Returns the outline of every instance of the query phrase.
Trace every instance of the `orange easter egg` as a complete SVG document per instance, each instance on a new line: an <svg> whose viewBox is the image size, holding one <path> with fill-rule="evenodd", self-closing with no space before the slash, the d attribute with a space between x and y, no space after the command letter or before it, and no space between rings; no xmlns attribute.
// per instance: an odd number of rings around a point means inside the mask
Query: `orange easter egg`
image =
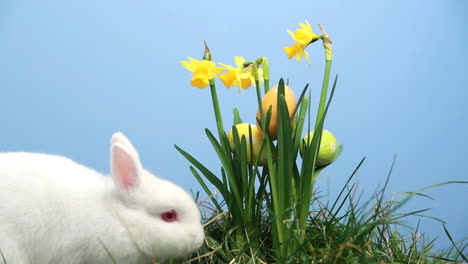
<svg viewBox="0 0 468 264"><path fill-rule="evenodd" d="M277 134L278 122L277 111L278 107L277 105L278 89L278 85L276 85L267 92L262 100L263 113L266 115L271 105L272 110L271 117L268 130L268 134L272 140L277 140ZM284 94L289 115L291 118L293 114L296 107L296 101L295 96L292 90L286 84L283 89L285 89ZM258 109L256 117L260 121L260 111ZM260 132L261 130L261 124L257 122L257 126Z"/></svg>

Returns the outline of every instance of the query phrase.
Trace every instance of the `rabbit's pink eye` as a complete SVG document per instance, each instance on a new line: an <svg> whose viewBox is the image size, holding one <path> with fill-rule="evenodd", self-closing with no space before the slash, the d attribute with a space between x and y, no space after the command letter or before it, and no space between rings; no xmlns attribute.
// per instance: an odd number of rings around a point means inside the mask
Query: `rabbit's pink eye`
<svg viewBox="0 0 468 264"><path fill-rule="evenodd" d="M164 221L169 222L173 222L178 220L177 216L177 212L174 210L169 210L171 211L167 211L163 213L162 213L161 217Z"/></svg>

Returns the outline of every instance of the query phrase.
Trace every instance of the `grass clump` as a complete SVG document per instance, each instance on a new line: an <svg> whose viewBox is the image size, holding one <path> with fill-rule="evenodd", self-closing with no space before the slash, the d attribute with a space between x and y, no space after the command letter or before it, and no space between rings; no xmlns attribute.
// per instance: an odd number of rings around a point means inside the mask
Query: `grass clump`
<svg viewBox="0 0 468 264"><path fill-rule="evenodd" d="M467 263L465 253L468 248L468 239L456 243L444 225L448 237L453 245L446 249L437 249L436 244L436 239L430 240L426 235L419 232L419 222L414 230L408 229L403 222L405 218L419 216L428 209L401 214L397 211L412 197L416 195L425 195L420 191L448 184L466 183L464 182L448 182L429 187L419 191L410 193L402 193L400 199L384 200L385 187L375 193L374 198L361 203L356 197L356 184L352 183L355 175L364 160L363 159L343 187L337 198L331 203L323 203L319 193L315 191L308 218L304 237L299 235L290 237L301 242L299 247L286 258L279 261L276 257L272 234L272 221L268 212L263 212L262 220L257 227L256 240L261 241L261 247L255 247L255 252L249 243L239 244L231 237L236 227L231 225L231 218L228 211L219 212L207 201L201 202L205 218L206 242L197 255L184 263L216 264L221 263L381 263ZM292 218L287 225L298 225ZM407 230L403 234L400 230ZM443 224L442 220L435 219Z"/></svg>

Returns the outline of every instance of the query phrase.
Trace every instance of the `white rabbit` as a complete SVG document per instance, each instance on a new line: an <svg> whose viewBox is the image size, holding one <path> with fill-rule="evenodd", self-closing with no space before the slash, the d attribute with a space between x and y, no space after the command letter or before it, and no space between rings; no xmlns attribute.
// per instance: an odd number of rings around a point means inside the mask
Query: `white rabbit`
<svg viewBox="0 0 468 264"><path fill-rule="evenodd" d="M112 135L110 157L110 168L112 177L108 177L63 157L45 154L25 153L0 153L0 251L0 264L5 259L7 264L86 263L150 263L152 256L159 260L171 257L185 257L199 248L203 242L204 236L199 210L191 197L179 187L172 183L154 176L142 168L138 154L130 142L121 132Z"/></svg>

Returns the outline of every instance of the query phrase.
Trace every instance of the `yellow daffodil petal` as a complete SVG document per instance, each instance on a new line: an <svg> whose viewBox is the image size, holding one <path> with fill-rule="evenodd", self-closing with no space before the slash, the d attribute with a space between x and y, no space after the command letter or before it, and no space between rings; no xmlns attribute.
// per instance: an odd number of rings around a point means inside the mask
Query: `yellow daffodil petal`
<svg viewBox="0 0 468 264"><path fill-rule="evenodd" d="M238 79L238 73L235 71L229 71L229 72L220 76L220 78L224 85L228 88L232 87L233 86L237 85Z"/></svg>
<svg viewBox="0 0 468 264"><path fill-rule="evenodd" d="M301 29L297 29L296 31L295 40L297 44L303 45L307 45L313 41L321 38L320 36L314 33L309 22L306 19L306 24L299 24Z"/></svg>
<svg viewBox="0 0 468 264"><path fill-rule="evenodd" d="M296 40L296 36L295 35L291 30L287 30L287 31L293 39L295 41Z"/></svg>
<svg viewBox="0 0 468 264"><path fill-rule="evenodd" d="M209 84L207 79L195 78L194 77L191 81L191 85L194 87L196 87L202 89L208 86L208 84Z"/></svg>
<svg viewBox="0 0 468 264"><path fill-rule="evenodd" d="M299 23L300 28L296 29L295 33L289 30L288 29L289 36L290 34L296 44L288 47L284 47L285 52L289 59L295 56L298 61L302 59L304 55L306 59L309 64L310 64L309 54L304 50L309 44L317 40L322 38L321 36L314 33L310 24L308 20L305 20L305 24L303 23Z"/></svg>
<svg viewBox="0 0 468 264"><path fill-rule="evenodd" d="M190 71L192 71L193 67L192 69L193 66L187 61L182 61L179 63L181 63L183 67Z"/></svg>
<svg viewBox="0 0 468 264"><path fill-rule="evenodd" d="M239 80L239 74L237 69L230 65L222 64L224 63L218 63L221 65L225 67L228 71L228 72L220 76L221 81L222 81L227 88L230 88L231 86L235 86Z"/></svg>
<svg viewBox="0 0 468 264"><path fill-rule="evenodd" d="M210 69L208 73L208 79L212 79L216 78L219 75L226 71L226 69L221 67L214 67Z"/></svg>
<svg viewBox="0 0 468 264"><path fill-rule="evenodd" d="M293 45L288 47L284 47L285 52L289 59L290 59L294 56L296 55L297 49L297 45L295 44Z"/></svg>
<svg viewBox="0 0 468 264"><path fill-rule="evenodd" d="M231 71L235 70L235 68L233 66L221 63L217 63L220 65L224 67L228 70Z"/></svg>
<svg viewBox="0 0 468 264"><path fill-rule="evenodd" d="M181 61L181 64L188 70L192 72L195 72L198 67L199 67L201 62L197 60L190 57L188 57L188 60L190 61Z"/></svg>
<svg viewBox="0 0 468 264"><path fill-rule="evenodd" d="M204 88L209 85L209 80L214 78L226 70L221 67L216 67L216 64L214 62L206 60L199 61L188 56L188 61L181 61L181 63L185 68L193 73L191 84L192 86L200 88Z"/></svg>
<svg viewBox="0 0 468 264"><path fill-rule="evenodd" d="M307 32L298 29L296 32L296 43L301 45L305 45L311 42L312 40L312 36Z"/></svg>
<svg viewBox="0 0 468 264"><path fill-rule="evenodd" d="M239 68L235 68L232 66L221 63L218 63L221 65L225 67L228 71L228 72L220 76L220 78L224 85L228 88L232 87L233 86L239 86L241 82L239 70ZM240 87L239 90L240 92Z"/></svg>
<svg viewBox="0 0 468 264"><path fill-rule="evenodd" d="M251 81L250 76L247 76L247 78L242 78L241 76L241 83L240 87L244 89L248 89L251 85Z"/></svg>
<svg viewBox="0 0 468 264"><path fill-rule="evenodd" d="M196 65L200 64L200 61L197 60L191 57L188 57L188 58L190 62L191 63Z"/></svg>
<svg viewBox="0 0 468 264"><path fill-rule="evenodd" d="M195 87L201 88L205 88L208 84L208 75L207 77L208 70L205 68L198 68L194 73L191 81L191 85Z"/></svg>
<svg viewBox="0 0 468 264"><path fill-rule="evenodd" d="M246 61L243 57L237 56L236 55L234 60L237 67L241 67L244 63Z"/></svg>
<svg viewBox="0 0 468 264"><path fill-rule="evenodd" d="M299 26L300 26L302 30L310 32L312 32L312 29L310 24L307 19L306 21L305 19L306 24L300 23L299 22Z"/></svg>
<svg viewBox="0 0 468 264"><path fill-rule="evenodd" d="M210 69L211 68L215 67L215 63L211 61L205 60L201 60L203 61L200 61L199 67L202 68Z"/></svg>
<svg viewBox="0 0 468 264"><path fill-rule="evenodd" d="M296 51L296 59L297 61L301 60L304 52L304 50L300 48L299 47Z"/></svg>
<svg viewBox="0 0 468 264"><path fill-rule="evenodd" d="M234 86L238 86L239 92L243 89L248 89L255 81L253 73L254 65L249 65L248 67L244 67L244 63L247 61L243 57L237 56L234 59L234 60L237 67L235 68L231 66L220 63L219 64L227 68L228 72L220 76L220 78L224 85L228 88ZM263 76L263 70L258 68L259 80L263 81L262 74Z"/></svg>
<svg viewBox="0 0 468 264"><path fill-rule="evenodd" d="M310 24L306 25L304 24L300 24L301 29L297 29L296 31L295 38L296 43L302 45L306 45L311 42L314 35L311 28Z"/></svg>
<svg viewBox="0 0 468 264"><path fill-rule="evenodd" d="M311 64L308 52L304 50L303 54L304 52L304 55L305 59L306 58L308 64L310 65Z"/></svg>

